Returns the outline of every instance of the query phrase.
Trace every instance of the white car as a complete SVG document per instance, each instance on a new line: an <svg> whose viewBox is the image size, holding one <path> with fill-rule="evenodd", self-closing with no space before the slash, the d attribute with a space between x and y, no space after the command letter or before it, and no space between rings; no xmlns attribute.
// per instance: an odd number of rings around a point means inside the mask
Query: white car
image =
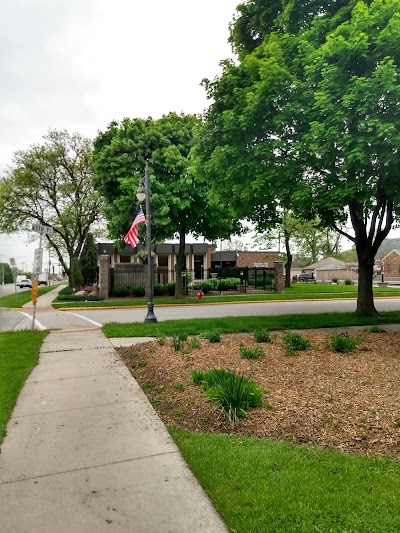
<svg viewBox="0 0 400 533"><path fill-rule="evenodd" d="M27 279L23 279L17 284L19 287L20 288L32 288L32 283L31 281Z"/></svg>

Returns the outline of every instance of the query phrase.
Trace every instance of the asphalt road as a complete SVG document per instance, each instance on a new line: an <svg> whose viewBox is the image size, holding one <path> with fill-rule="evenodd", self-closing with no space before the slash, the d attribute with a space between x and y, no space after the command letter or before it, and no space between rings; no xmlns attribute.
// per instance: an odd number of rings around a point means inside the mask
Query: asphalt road
<svg viewBox="0 0 400 533"><path fill-rule="evenodd" d="M261 302L244 304L242 303L232 304L155 307L154 311L158 321L177 319L222 317L227 316L265 316L287 314L294 314L355 311L356 305L356 300L332 300L322 301ZM36 328L41 329L49 329L56 330L100 327L106 323L115 322L121 323L138 322L143 322L146 315L146 308L129 309L86 310L72 311L37 311L36 316ZM32 311L10 311L0 308L0 331L30 329L32 325ZM394 299L376 299L375 304L378 311L400 311L400 298Z"/></svg>

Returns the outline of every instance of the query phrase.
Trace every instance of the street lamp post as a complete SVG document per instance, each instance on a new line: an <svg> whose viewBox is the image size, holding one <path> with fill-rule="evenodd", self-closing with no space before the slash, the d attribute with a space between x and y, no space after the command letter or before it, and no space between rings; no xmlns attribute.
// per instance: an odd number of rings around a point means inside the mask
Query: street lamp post
<svg viewBox="0 0 400 533"><path fill-rule="evenodd" d="M153 303L154 289L152 252L151 235L151 219L150 196L151 195L150 186L149 167L147 159L146 161L144 181L144 189L143 191L142 179L139 185L136 196L139 202L142 202L146 198L146 235L147 253L148 275L148 301L147 306L148 310L144 322L153 323L158 322L153 310L155 305Z"/></svg>

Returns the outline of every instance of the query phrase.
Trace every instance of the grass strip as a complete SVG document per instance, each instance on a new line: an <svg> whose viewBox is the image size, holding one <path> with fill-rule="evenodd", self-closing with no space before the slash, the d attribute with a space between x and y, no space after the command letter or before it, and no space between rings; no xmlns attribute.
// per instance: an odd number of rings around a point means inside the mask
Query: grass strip
<svg viewBox="0 0 400 533"><path fill-rule="evenodd" d="M381 313L380 317L359 317L350 312L346 313L292 314L272 316L250 316L203 318L182 320L169 320L156 323L109 323L103 326L102 330L107 337L133 337L166 335L170 336L178 331L188 335L200 334L208 330L217 330L221 333L236 333L253 331L261 329L275 330L290 329L312 329L317 328L376 325L392 323L400 323L400 311Z"/></svg>
<svg viewBox="0 0 400 533"><path fill-rule="evenodd" d="M357 286L318 284L294 284L291 288L285 289L283 294L269 293L256 294L252 293L240 294L204 295L202 302L199 302L196 296L190 296L180 299L175 299L172 297L155 297L154 300L155 305L163 305L167 304L178 305L182 304L197 305L201 305L205 303L227 303L249 301L265 301L311 299L354 298L357 296ZM54 308L67 307L116 307L147 306L147 298L111 299L103 301L94 301L90 302L80 301L73 302L69 301L61 302L62 294L59 300L52 303ZM395 296L400 296L400 288L382 288L374 287L374 297Z"/></svg>
<svg viewBox="0 0 400 533"><path fill-rule="evenodd" d="M20 391L25 381L38 361L40 348L44 339L48 332L38 331L20 331L16 332L0 332L0 444L5 436L5 427L15 405Z"/></svg>
<svg viewBox="0 0 400 533"><path fill-rule="evenodd" d="M387 532L400 531L400 514L393 511L400 505L400 493L398 489L400 478L400 465L390 459L365 457L344 454L308 446L296 446L290 443L281 443L241 436L202 433L171 429L171 433L191 469L209 496L230 531L237 533L290 533L307 533L314 531L337 533L350 532Z"/></svg>
<svg viewBox="0 0 400 533"><path fill-rule="evenodd" d="M0 307L7 308L20 307L26 303L30 302L32 298L32 293L31 289L27 290L16 290L19 292L0 297ZM43 286L39 287L38 292L38 296L40 296L55 289L59 285L53 285L49 286Z"/></svg>

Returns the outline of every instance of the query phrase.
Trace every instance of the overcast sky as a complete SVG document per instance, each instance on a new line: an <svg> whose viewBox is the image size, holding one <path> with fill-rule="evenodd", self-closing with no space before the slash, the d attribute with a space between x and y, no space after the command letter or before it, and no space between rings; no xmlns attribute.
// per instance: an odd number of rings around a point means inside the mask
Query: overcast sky
<svg viewBox="0 0 400 533"><path fill-rule="evenodd" d="M49 128L64 129L94 138L98 130L103 131L112 120L120 121L125 117L158 118L171 111L200 114L208 105L204 89L200 85L202 78L212 78L220 72L219 61L233 55L228 41L229 27L239 0L203 0L199 3L183 0L17 0L3 0L0 14L0 170L11 164L14 151L40 142ZM19 267L26 261L29 269L33 260L33 251L39 242L29 244L26 236L0 236L0 263L14 256Z"/></svg>

